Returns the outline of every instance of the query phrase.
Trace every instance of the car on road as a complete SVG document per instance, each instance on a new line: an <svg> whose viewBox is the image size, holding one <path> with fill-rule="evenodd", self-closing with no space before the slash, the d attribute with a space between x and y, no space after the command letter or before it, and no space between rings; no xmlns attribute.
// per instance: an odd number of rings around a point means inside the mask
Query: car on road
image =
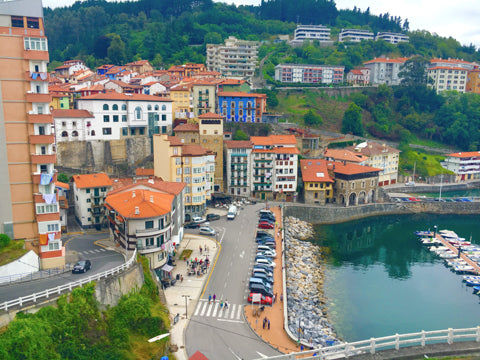
<svg viewBox="0 0 480 360"><path fill-rule="evenodd" d="M72 273L84 273L89 270L91 269L91 261L89 260L79 260L74 266L72 270Z"/></svg>
<svg viewBox="0 0 480 360"><path fill-rule="evenodd" d="M261 295L261 305L272 305L273 302L272 297L266 296L262 294ZM247 299L247 300L250 304L252 302L253 294L255 293L250 293Z"/></svg>
<svg viewBox="0 0 480 360"><path fill-rule="evenodd" d="M263 221L258 224L258 228L265 229L272 229L274 228L274 224L268 223L270 222Z"/></svg>
<svg viewBox="0 0 480 360"><path fill-rule="evenodd" d="M199 233L203 235L214 236L216 235L216 231L210 227L208 226L203 226L199 228Z"/></svg>
<svg viewBox="0 0 480 360"><path fill-rule="evenodd" d="M210 214L207 214L206 216L206 220L209 221L219 220L220 219L220 215L216 214L212 214L214 213Z"/></svg>
<svg viewBox="0 0 480 360"><path fill-rule="evenodd" d="M197 223L189 222L191 223L185 223L184 226L185 229L192 229L199 228L201 224Z"/></svg>
<svg viewBox="0 0 480 360"><path fill-rule="evenodd" d="M193 223L201 224L206 222L207 220L205 218L199 217L193 217L192 220Z"/></svg>

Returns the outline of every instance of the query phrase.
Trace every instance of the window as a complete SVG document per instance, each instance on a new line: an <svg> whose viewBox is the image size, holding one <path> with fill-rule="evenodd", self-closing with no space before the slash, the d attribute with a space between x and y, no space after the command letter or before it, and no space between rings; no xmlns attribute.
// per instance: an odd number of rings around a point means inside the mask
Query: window
<svg viewBox="0 0 480 360"><path fill-rule="evenodd" d="M147 106L147 110L150 111L152 110L152 106L150 104Z"/></svg>
<svg viewBox="0 0 480 360"><path fill-rule="evenodd" d="M128 127L123 127L122 130L122 135L124 136L128 136Z"/></svg>
<svg viewBox="0 0 480 360"><path fill-rule="evenodd" d="M24 40L24 45L26 50L36 50L47 51L47 42L46 38L33 38L25 37Z"/></svg>
<svg viewBox="0 0 480 360"><path fill-rule="evenodd" d="M117 115L113 115L113 122L119 122L119 116Z"/></svg>
<svg viewBox="0 0 480 360"><path fill-rule="evenodd" d="M47 231L50 232L55 232L59 230L59 225L56 223L52 224L48 224L47 227Z"/></svg>
<svg viewBox="0 0 480 360"><path fill-rule="evenodd" d="M130 135L136 135L136 129L134 128L130 128Z"/></svg>
<svg viewBox="0 0 480 360"><path fill-rule="evenodd" d="M119 105L116 104L112 105L112 110L118 111L118 106Z"/></svg>
<svg viewBox="0 0 480 360"><path fill-rule="evenodd" d="M27 17L27 27L30 28L39 29L39 18Z"/></svg>
<svg viewBox="0 0 480 360"><path fill-rule="evenodd" d="M126 108L126 104L122 104L121 109L121 110L125 110L124 111L128 108Z"/></svg>
<svg viewBox="0 0 480 360"><path fill-rule="evenodd" d="M157 105L155 105L154 110L157 111L159 110L159 106Z"/></svg>
<svg viewBox="0 0 480 360"><path fill-rule="evenodd" d="M91 199L86 199L87 204L88 203L91 203Z"/></svg>
<svg viewBox="0 0 480 360"><path fill-rule="evenodd" d="M59 242L57 241L55 242L50 242L48 243L49 251L59 250L60 249Z"/></svg>
<svg viewBox="0 0 480 360"><path fill-rule="evenodd" d="M167 119L165 114L163 114L162 117L162 121L166 121Z"/></svg>
<svg viewBox="0 0 480 360"><path fill-rule="evenodd" d="M162 105L162 111L166 111L166 105Z"/></svg>
<svg viewBox="0 0 480 360"><path fill-rule="evenodd" d="M68 132L67 131L63 131L61 134L62 137L68 137Z"/></svg>
<svg viewBox="0 0 480 360"><path fill-rule="evenodd" d="M110 128L103 128L103 135L111 135L112 133L112 129Z"/></svg>
<svg viewBox="0 0 480 360"><path fill-rule="evenodd" d="M23 28L24 26L24 24L23 17L17 16L12 16L11 19L11 26L14 27Z"/></svg>
<svg viewBox="0 0 480 360"><path fill-rule="evenodd" d="M139 130L139 135L144 135L145 133L145 128L141 128L137 129Z"/></svg>
<svg viewBox="0 0 480 360"><path fill-rule="evenodd" d="M72 132L72 136L74 137L78 137L79 133L78 135L78 130L77 132L76 130Z"/></svg>
<svg viewBox="0 0 480 360"><path fill-rule="evenodd" d="M95 136L95 130L92 130L91 132L91 136Z"/></svg>
<svg viewBox="0 0 480 360"><path fill-rule="evenodd" d="M103 118L104 123L105 122L109 122L110 121L109 116L110 115L104 115Z"/></svg>
<svg viewBox="0 0 480 360"><path fill-rule="evenodd" d="M153 229L154 223L154 221L145 221L145 229Z"/></svg>
<svg viewBox="0 0 480 360"><path fill-rule="evenodd" d="M135 118L138 120L140 120L142 116L142 111L141 107L137 106L135 109Z"/></svg>
<svg viewBox="0 0 480 360"><path fill-rule="evenodd" d="M122 122L127 122L127 116L126 115L122 115Z"/></svg>
<svg viewBox="0 0 480 360"><path fill-rule="evenodd" d="M103 110L109 110L109 105L108 104L104 104L103 106Z"/></svg>

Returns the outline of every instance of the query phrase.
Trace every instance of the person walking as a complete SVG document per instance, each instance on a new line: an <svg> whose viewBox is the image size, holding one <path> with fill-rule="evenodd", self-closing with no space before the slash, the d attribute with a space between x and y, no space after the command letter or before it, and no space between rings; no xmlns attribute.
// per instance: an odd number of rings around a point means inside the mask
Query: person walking
<svg viewBox="0 0 480 360"><path fill-rule="evenodd" d="M263 329L265 329L266 323L267 321L266 316L263 320Z"/></svg>
<svg viewBox="0 0 480 360"><path fill-rule="evenodd" d="M225 302L224 306L225 305L224 309L227 309L228 307L228 302L226 298Z"/></svg>
<svg viewBox="0 0 480 360"><path fill-rule="evenodd" d="M212 297L211 293L210 295L209 293L208 302L210 304Z"/></svg>
<svg viewBox="0 0 480 360"><path fill-rule="evenodd" d="M270 319L268 319L268 330L270 330Z"/></svg>
<svg viewBox="0 0 480 360"><path fill-rule="evenodd" d="M214 293L213 295L213 302L214 304L216 300L216 296Z"/></svg>

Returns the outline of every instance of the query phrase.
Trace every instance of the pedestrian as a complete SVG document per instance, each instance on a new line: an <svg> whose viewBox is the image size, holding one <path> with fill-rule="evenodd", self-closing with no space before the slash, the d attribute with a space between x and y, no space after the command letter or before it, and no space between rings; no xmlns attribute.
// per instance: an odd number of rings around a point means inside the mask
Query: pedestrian
<svg viewBox="0 0 480 360"><path fill-rule="evenodd" d="M210 295L209 293L208 302L210 304L212 297L211 293Z"/></svg>
<svg viewBox="0 0 480 360"><path fill-rule="evenodd" d="M221 308L223 308L223 300L221 300L220 305Z"/></svg>
<svg viewBox="0 0 480 360"><path fill-rule="evenodd" d="M268 318L268 330L270 330L270 321Z"/></svg>
<svg viewBox="0 0 480 360"><path fill-rule="evenodd" d="M273 297L272 301L273 299L273 304L275 304L276 297L276 293L275 295L274 293Z"/></svg>
<svg viewBox="0 0 480 360"><path fill-rule="evenodd" d="M265 317L263 320L263 328L264 330L267 322L266 318Z"/></svg>
<svg viewBox="0 0 480 360"><path fill-rule="evenodd" d="M200 244L199 249L201 255L202 253L202 248Z"/></svg>
<svg viewBox="0 0 480 360"><path fill-rule="evenodd" d="M216 296L214 293L213 295L213 302L214 304L216 300Z"/></svg>
<svg viewBox="0 0 480 360"><path fill-rule="evenodd" d="M228 302L226 298L225 303L225 309L229 308L228 307Z"/></svg>
<svg viewBox="0 0 480 360"><path fill-rule="evenodd" d="M183 281L183 275L180 275L180 280L182 284Z"/></svg>
<svg viewBox="0 0 480 360"><path fill-rule="evenodd" d="M302 344L300 347L301 352L305 351L304 350L304 346Z"/></svg>
<svg viewBox="0 0 480 360"><path fill-rule="evenodd" d="M280 297L280 301L283 302L283 292Z"/></svg>

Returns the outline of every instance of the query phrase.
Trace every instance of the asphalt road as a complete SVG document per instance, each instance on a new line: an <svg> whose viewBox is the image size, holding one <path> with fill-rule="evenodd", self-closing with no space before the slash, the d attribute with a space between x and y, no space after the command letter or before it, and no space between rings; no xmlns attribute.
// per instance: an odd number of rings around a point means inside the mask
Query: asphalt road
<svg viewBox="0 0 480 360"><path fill-rule="evenodd" d="M252 359L262 357L263 355L272 356L281 354L262 341L250 328L243 317L243 306L247 304L248 288L248 282L256 250L254 236L258 219L258 211L265 205L260 204L256 205L247 205L241 210L234 221L228 221L223 217L217 221L210 222L210 226L220 231L216 238L221 244L222 248L216 263L202 299L198 302L192 318L186 330L186 349L189 356L199 350L207 357L212 360L243 359ZM208 294L216 294L217 305L208 304ZM218 301L228 299L229 309L220 309Z"/></svg>
<svg viewBox="0 0 480 360"><path fill-rule="evenodd" d="M92 234L66 236L62 238L66 244L67 251L76 250L80 259L89 259L92 263L92 269L86 273L82 274L74 274L68 272L51 277L28 282L0 287L0 303L21 297L26 296L65 284L105 271L121 264L125 261L124 256L114 251L107 250L93 243L96 241L108 237L108 233L94 233Z"/></svg>

